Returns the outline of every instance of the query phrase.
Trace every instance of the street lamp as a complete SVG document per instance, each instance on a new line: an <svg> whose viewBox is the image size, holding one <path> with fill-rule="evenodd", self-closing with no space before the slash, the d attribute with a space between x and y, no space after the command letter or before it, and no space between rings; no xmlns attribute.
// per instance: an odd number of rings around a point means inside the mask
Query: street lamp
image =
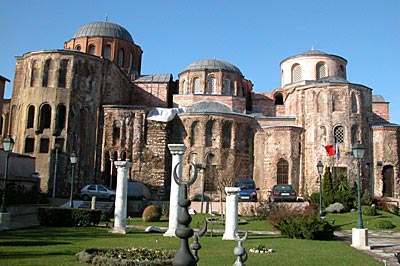
<svg viewBox="0 0 400 266"><path fill-rule="evenodd" d="M318 161L317 168L319 175L319 186L320 184L319 193L319 211L320 217L323 217L322 206L322 185L321 176L323 172L324 166L321 161Z"/></svg>
<svg viewBox="0 0 400 266"><path fill-rule="evenodd" d="M71 184L70 201L70 208L73 208L73 193L74 179L74 175L75 165L77 162L78 158L75 152L76 151L73 151L70 156L70 161L72 166L71 175Z"/></svg>
<svg viewBox="0 0 400 266"><path fill-rule="evenodd" d="M55 158L54 169L54 173L53 186L52 197L55 198L56 191L56 187L57 171L58 157L58 153L61 146L59 143L56 143L55 146Z"/></svg>
<svg viewBox="0 0 400 266"><path fill-rule="evenodd" d="M360 158L361 160L364 156L365 151L365 147L361 144L358 142L359 143L355 143L352 148L353 156L357 159L358 181L358 189L357 193L358 207L358 220L356 226L357 229L362 229L364 228L362 219L361 204L361 199L360 174Z"/></svg>
<svg viewBox="0 0 400 266"><path fill-rule="evenodd" d="M5 170L4 175L3 192L2 199L1 212L3 213L7 213L6 200L7 200L6 196L7 192L8 169L9 159L9 155L13 148L14 144L14 143L13 139L9 136L7 136L3 141L3 150L4 150L6 154L5 163Z"/></svg>
<svg viewBox="0 0 400 266"><path fill-rule="evenodd" d="M113 170L114 158L112 155L110 158L110 183L109 187L112 188L113 180Z"/></svg>

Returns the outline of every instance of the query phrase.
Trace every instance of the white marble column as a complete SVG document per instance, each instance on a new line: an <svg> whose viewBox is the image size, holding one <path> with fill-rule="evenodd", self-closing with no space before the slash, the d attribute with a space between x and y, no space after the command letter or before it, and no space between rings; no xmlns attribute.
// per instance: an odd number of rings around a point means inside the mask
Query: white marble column
<svg viewBox="0 0 400 266"><path fill-rule="evenodd" d="M225 187L225 192L227 193L226 200L226 206L225 211L226 215L225 220L225 230L224 234L222 238L224 240L235 240L235 230L237 229L238 223L238 194L237 194L240 190L240 188L236 187Z"/></svg>
<svg viewBox="0 0 400 266"><path fill-rule="evenodd" d="M170 197L169 220L169 225L168 230L163 235L168 237L175 236L175 231L178 226L178 218L179 208L178 204L179 192L179 185L175 181L173 176L173 172L177 164L180 164L177 168L177 175L179 180L182 180L182 157L185 151L186 151L186 147L182 144L168 144L169 149L172 156L172 163L171 182Z"/></svg>
<svg viewBox="0 0 400 266"><path fill-rule="evenodd" d="M116 196L115 200L114 223L114 227L108 232L112 233L123 234L129 233L126 227L127 207L127 199L128 177L128 170L132 165L132 163L125 161L115 161L114 164L117 169L117 177Z"/></svg>

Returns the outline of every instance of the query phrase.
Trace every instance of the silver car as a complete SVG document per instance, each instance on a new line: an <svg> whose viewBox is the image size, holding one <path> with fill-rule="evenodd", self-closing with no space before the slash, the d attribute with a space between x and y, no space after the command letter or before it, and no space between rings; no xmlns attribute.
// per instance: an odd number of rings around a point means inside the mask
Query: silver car
<svg viewBox="0 0 400 266"><path fill-rule="evenodd" d="M81 198L85 201L89 200L90 198L94 196L98 199L106 199L114 202L116 193L115 190L113 190L103 185L99 184L88 184L81 189L80 194Z"/></svg>

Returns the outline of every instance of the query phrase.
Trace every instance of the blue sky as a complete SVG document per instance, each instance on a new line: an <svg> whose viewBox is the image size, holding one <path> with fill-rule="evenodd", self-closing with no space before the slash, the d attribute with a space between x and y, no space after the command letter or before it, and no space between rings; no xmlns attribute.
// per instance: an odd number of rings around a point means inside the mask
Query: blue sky
<svg viewBox="0 0 400 266"><path fill-rule="evenodd" d="M214 58L227 61L239 67L246 78L253 82L255 91L269 92L280 86L280 62L286 58L313 48L348 59L347 75L350 82L364 85L373 89L373 93L382 95L390 104L391 121L400 124L400 91L398 82L399 72L397 66L400 59L400 1L396 0L375 1L371 0L338 0L334 1L280 0L239 1L233 0L205 0L201 1L183 0L157 1L153 0L139 1L70 0L66 1L50 0L0 0L0 74L13 81L15 68L15 57L31 51L53 49L62 49L64 42L70 39L78 28L90 22L103 21L108 15L108 21L120 24L130 32L136 44L140 45L144 51L142 61L142 74L172 73L176 80L180 72L189 64L200 59ZM6 98L11 97L12 82L6 85Z"/></svg>

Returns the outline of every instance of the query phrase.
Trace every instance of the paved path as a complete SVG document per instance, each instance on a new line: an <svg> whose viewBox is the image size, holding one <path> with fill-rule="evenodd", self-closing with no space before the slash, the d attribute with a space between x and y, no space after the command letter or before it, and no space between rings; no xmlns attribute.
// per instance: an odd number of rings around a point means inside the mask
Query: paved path
<svg viewBox="0 0 400 266"><path fill-rule="evenodd" d="M383 265L393 266L400 265L394 255L394 253L400 252L400 231L380 230L368 230L368 245L372 248L369 250L365 250L364 252L374 257L380 261L382 261ZM343 230L339 231L335 231L335 234L339 239L344 241L350 245L352 241L351 230Z"/></svg>

